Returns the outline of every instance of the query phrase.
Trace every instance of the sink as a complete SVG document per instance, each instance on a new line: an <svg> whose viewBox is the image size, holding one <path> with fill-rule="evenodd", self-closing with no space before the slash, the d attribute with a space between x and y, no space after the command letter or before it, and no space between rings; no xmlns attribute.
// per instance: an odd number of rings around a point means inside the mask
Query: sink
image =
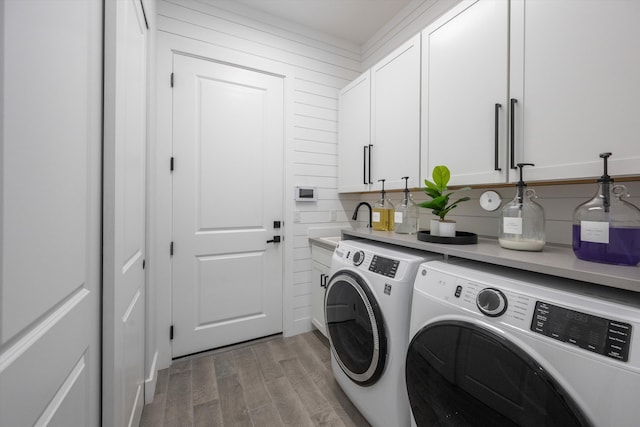
<svg viewBox="0 0 640 427"><path fill-rule="evenodd" d="M332 243L336 244L342 240L342 237L340 236L332 236L328 237L320 237L319 239Z"/></svg>
<svg viewBox="0 0 640 427"><path fill-rule="evenodd" d="M317 243L322 243L323 245L324 246L333 250L342 239L342 237L340 236L326 236L322 237L315 237L316 241L320 241Z"/></svg>

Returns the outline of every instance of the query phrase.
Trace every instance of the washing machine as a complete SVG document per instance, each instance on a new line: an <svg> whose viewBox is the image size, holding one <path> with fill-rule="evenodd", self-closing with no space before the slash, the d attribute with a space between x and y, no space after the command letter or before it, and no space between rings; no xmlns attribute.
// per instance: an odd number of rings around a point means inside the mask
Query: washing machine
<svg viewBox="0 0 640 427"><path fill-rule="evenodd" d="M452 264L433 262L421 265L415 283L410 326L410 341L406 363L406 381L414 426L559 426L634 427L640 425L640 294L560 278L472 262Z"/></svg>
<svg viewBox="0 0 640 427"><path fill-rule="evenodd" d="M330 278L325 295L325 322L331 349L332 368L335 378L347 396L373 426L396 427L409 426L409 406L404 378L404 364L408 343L411 300L416 272L420 264L429 259L442 259L441 255L353 240L341 241L334 251L330 272Z"/></svg>

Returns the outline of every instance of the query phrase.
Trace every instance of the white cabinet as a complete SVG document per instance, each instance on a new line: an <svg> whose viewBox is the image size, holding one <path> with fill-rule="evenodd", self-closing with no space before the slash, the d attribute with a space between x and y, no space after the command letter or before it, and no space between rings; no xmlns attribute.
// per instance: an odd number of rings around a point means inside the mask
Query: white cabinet
<svg viewBox="0 0 640 427"><path fill-rule="evenodd" d="M386 179L385 189L404 189L403 176L410 176L409 187L419 187L420 123L420 36L416 35L365 73L344 88L339 94L339 131L338 186L339 192L367 191L380 188L379 179Z"/></svg>
<svg viewBox="0 0 640 427"><path fill-rule="evenodd" d="M510 97L518 101L514 105L514 162L531 162L537 167L527 169L526 180L542 180L595 177L602 174L602 162L597 155L602 152L612 152L608 171L612 175L638 175L640 171L640 101L640 4L637 0L597 1L567 0L552 2L541 0L513 0L511 4L511 52ZM509 180L517 180L513 173Z"/></svg>
<svg viewBox="0 0 640 427"><path fill-rule="evenodd" d="M371 178L370 161L371 150L370 127L371 120L370 111L371 87L370 72L367 71L340 91L339 98L338 149L338 192L348 192L369 191Z"/></svg>
<svg viewBox="0 0 640 427"><path fill-rule="evenodd" d="M435 165L446 164L452 171L451 185L494 183L518 180L515 164L520 162L535 163L535 167L527 169L525 180L535 181L595 177L601 174L600 152L612 151L609 173L617 175L637 175L640 171L640 144L635 142L640 132L640 65L640 1L620 0L615 2L571 0L556 2L544 0L514 0L507 2L481 0L463 2L423 32L423 54L421 172L426 179Z"/></svg>
<svg viewBox="0 0 640 427"><path fill-rule="evenodd" d="M451 185L506 182L507 147L506 143L508 50L508 1L466 1L423 32L422 49L423 62L422 67L422 150L421 167L422 179L429 178L434 166L446 164L452 172Z"/></svg>
<svg viewBox="0 0 640 427"><path fill-rule="evenodd" d="M331 261L333 251L312 243L311 249L312 251L312 262L313 266L312 271L312 323L326 338L327 334L325 323L324 300L326 288L328 284Z"/></svg>
<svg viewBox="0 0 640 427"><path fill-rule="evenodd" d="M371 149L371 172L373 184L379 189L378 179L386 179L385 189L404 189L403 176L409 176L409 187L419 187L420 123L420 64L421 60L420 43L420 35L418 34L371 68L371 138L373 147Z"/></svg>

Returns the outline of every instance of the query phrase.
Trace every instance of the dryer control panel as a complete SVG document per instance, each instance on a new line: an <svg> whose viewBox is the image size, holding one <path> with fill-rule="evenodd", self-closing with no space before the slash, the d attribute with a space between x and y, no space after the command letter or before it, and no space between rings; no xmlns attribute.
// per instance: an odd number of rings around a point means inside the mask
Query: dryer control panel
<svg viewBox="0 0 640 427"><path fill-rule="evenodd" d="M531 326L531 330L560 341L569 343L593 352L622 361L627 362L629 353L630 339L632 328L630 324L600 317L568 309L537 300Z"/></svg>

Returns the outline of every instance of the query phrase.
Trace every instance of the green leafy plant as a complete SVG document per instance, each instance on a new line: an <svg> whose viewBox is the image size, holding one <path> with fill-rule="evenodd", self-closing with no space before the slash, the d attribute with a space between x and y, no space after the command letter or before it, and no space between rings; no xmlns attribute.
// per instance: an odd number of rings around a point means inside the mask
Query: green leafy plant
<svg viewBox="0 0 640 427"><path fill-rule="evenodd" d="M450 203L449 200L452 195L457 192L471 189L471 187L466 187L453 191L448 192L447 185L450 179L450 171L447 166L441 165L434 167L432 174L433 182L425 179L426 188L424 188L425 193L433 199L425 202L418 205L424 208L432 209L432 213L444 220L446 215L460 203L466 201L470 200L470 197L462 197Z"/></svg>

